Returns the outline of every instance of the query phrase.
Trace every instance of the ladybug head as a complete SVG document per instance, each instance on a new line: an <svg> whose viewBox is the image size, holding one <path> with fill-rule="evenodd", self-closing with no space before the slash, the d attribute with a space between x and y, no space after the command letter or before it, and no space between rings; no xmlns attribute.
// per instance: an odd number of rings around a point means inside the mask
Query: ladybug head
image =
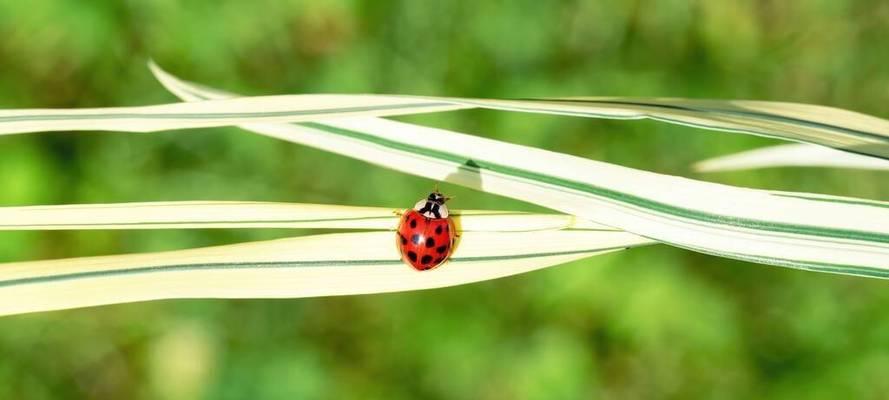
<svg viewBox="0 0 889 400"><path fill-rule="evenodd" d="M448 207L444 204L449 198L444 196L436 190L430 193L428 197L417 202L414 208L417 211L427 218L447 218L449 215Z"/></svg>
<svg viewBox="0 0 889 400"><path fill-rule="evenodd" d="M436 191L433 192L428 195L427 200L427 201L435 203L441 205L445 203L449 198L444 197L440 192Z"/></svg>

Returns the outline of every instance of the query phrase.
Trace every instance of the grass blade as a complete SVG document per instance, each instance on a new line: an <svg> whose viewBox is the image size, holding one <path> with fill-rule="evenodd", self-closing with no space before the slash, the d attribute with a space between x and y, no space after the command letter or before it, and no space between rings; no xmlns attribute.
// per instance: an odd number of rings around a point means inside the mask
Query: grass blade
<svg viewBox="0 0 889 400"><path fill-rule="evenodd" d="M314 121L351 116L388 116L452 110L480 107L510 111L569 115L600 118L635 119L646 118L715 130L738 132L817 144L854 153L889 159L889 121L860 113L828 107L804 104L752 101L725 101L678 99L580 98L513 100L446 98L441 97L374 95L287 95L205 100L216 96L204 96L204 101L135 107L72 109L0 110L0 135L44 131L102 130L139 132L258 123ZM160 69L150 64L156 72Z"/></svg>
<svg viewBox="0 0 889 400"><path fill-rule="evenodd" d="M362 115L397 115L444 111L472 107L447 101L396 96L364 95L283 95L228 99L222 100L133 107L66 109L34 109L0 110L0 135L47 131L65 131L98 130L136 132L150 132L164 130L234 125L246 122L289 122Z"/></svg>
<svg viewBox="0 0 889 400"><path fill-rule="evenodd" d="M885 159L889 159L889 121L861 113L824 106L794 103L732 100L724 101L669 98L588 97L578 98L511 100L477 99L460 99L464 104L509 111L554 114L613 119L650 119L711 130L743 133L780 139L821 145L857 154Z"/></svg>
<svg viewBox="0 0 889 400"><path fill-rule="evenodd" d="M625 248L653 243L646 239L620 231L549 231L545 232L464 232L450 261L443 268L418 273L398 259L393 232L375 232L330 234L167 252L0 264L0 298L14 300L0 302L0 315L4 315L151 300L179 298L285 298L377 293L436 288L486 280L527 272Z"/></svg>
<svg viewBox="0 0 889 400"><path fill-rule="evenodd" d="M280 124L244 124L245 129L362 160L399 171L450 182L534 203L681 247L716 255L755 262L819 271L877 277L889 277L889 210L874 205L827 202L806 198L775 196L765 192L662 175L454 132L375 118L356 118L290 125ZM208 98L221 95L219 91L209 92L168 75L158 77L173 92L187 92L194 98Z"/></svg>
<svg viewBox="0 0 889 400"><path fill-rule="evenodd" d="M805 144L786 144L761 148L712 158L698 162L693 167L696 171L706 172L734 171L778 167L823 167L857 169L889 170L889 160L870 157L839 151L824 147Z"/></svg>
<svg viewBox="0 0 889 400"><path fill-rule="evenodd" d="M339 229L394 230L398 222L395 208L345 206L335 205L250 202L212 201L196 201L192 202L160 202L10 207L0 207L0 230L143 229L234 228L314 228ZM477 210L453 210L452 215L459 230L497 232L559 230L563 229L612 230L616 229L576 219L570 215Z"/></svg>

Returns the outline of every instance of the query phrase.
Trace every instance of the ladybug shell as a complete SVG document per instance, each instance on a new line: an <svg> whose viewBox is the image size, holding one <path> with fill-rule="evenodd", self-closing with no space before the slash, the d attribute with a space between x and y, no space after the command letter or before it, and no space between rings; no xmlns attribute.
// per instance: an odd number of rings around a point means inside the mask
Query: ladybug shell
<svg viewBox="0 0 889 400"><path fill-rule="evenodd" d="M450 256L453 249L456 232L451 218L427 218L415 210L411 209L404 212L398 227L396 237L396 244L405 262L417 270L421 271L433 269L446 261Z"/></svg>

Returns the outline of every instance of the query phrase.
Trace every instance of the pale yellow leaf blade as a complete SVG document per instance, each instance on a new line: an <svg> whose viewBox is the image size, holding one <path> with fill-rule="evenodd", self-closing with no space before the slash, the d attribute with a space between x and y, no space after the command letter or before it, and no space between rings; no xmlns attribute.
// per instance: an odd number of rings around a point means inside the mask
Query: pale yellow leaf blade
<svg viewBox="0 0 889 400"><path fill-rule="evenodd" d="M464 232L450 261L433 271L417 272L400 261L393 232L340 233L168 252L0 264L0 313L4 315L151 300L179 298L286 298L376 293L435 288L488 280L552 266L606 252L652 243L652 241L625 232L605 231L546 231L542 232Z"/></svg>
<svg viewBox="0 0 889 400"><path fill-rule="evenodd" d="M219 201L184 201L180 202L159 202L0 207L0 230L147 229L238 228L307 228L330 229L394 230L398 224L399 214L404 208L367 207L317 204ZM540 214L506 211L468 210L452 210L452 217L461 231L531 231L569 229L610 230L616 229L585 221L578 222L574 216L561 214Z"/></svg>

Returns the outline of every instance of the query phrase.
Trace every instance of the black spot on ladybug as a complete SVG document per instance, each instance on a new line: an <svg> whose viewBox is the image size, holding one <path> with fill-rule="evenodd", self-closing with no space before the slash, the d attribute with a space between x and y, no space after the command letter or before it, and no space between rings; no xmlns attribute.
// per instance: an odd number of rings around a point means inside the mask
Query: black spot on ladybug
<svg viewBox="0 0 889 400"><path fill-rule="evenodd" d="M416 261L417 259L417 255L415 252L411 251L410 250L407 254L408 258L412 261Z"/></svg>
<svg viewBox="0 0 889 400"><path fill-rule="evenodd" d="M444 254L447 251L448 247L449 246L444 245L443 246L439 246L436 250L436 252L440 254Z"/></svg>
<svg viewBox="0 0 889 400"><path fill-rule="evenodd" d="M403 235L399 234L400 240L401 240L401 244L403 245L407 244L407 240Z"/></svg>
<svg viewBox="0 0 889 400"><path fill-rule="evenodd" d="M410 222L410 227L415 229L417 224L416 219L411 219Z"/></svg>
<svg viewBox="0 0 889 400"><path fill-rule="evenodd" d="M430 238L427 238L425 243L426 247L430 248L435 246L435 242L433 238L432 237L428 237Z"/></svg>
<svg viewBox="0 0 889 400"><path fill-rule="evenodd" d="M419 235L418 234L414 234L411 238L411 242L414 244L420 244L421 239Z"/></svg>
<svg viewBox="0 0 889 400"><path fill-rule="evenodd" d="M436 227L435 232L437 234L442 234L442 225L441 227L440 225Z"/></svg>
<svg viewBox="0 0 889 400"><path fill-rule="evenodd" d="M421 259L421 263L424 264L428 264L432 261L432 257L428 255L424 255Z"/></svg>

